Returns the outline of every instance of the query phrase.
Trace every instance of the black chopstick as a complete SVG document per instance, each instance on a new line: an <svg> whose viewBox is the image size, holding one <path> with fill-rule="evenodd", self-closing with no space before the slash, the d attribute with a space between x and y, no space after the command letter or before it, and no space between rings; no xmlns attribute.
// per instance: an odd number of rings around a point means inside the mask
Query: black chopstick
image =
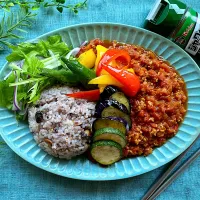
<svg viewBox="0 0 200 200"><path fill-rule="evenodd" d="M191 148L195 142L200 136L200 134L189 147L179 156L175 160L172 164L166 171L156 182L156 183L151 186L151 187L142 199L143 200L147 200L158 188L167 178L169 175L175 168L180 162L181 160L185 155Z"/></svg>
<svg viewBox="0 0 200 200"><path fill-rule="evenodd" d="M177 177L179 175L199 156L200 156L200 147L185 163L170 176L156 191L157 192L153 193L154 194L147 199L149 200L155 200L155 198L171 184Z"/></svg>

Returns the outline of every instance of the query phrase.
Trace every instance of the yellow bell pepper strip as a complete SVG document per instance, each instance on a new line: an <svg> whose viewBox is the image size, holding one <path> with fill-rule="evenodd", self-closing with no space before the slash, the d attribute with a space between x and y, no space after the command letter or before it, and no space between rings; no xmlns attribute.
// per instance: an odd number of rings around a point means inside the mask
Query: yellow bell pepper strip
<svg viewBox="0 0 200 200"><path fill-rule="evenodd" d="M97 57L95 63L95 72L97 68L100 60L101 58L108 49L105 47L101 45L97 45L96 47L97 53Z"/></svg>
<svg viewBox="0 0 200 200"><path fill-rule="evenodd" d="M70 94L66 94L66 96L67 96L80 99L85 99L91 101L98 101L100 97L100 90L98 89L94 90L86 91L82 91Z"/></svg>
<svg viewBox="0 0 200 200"><path fill-rule="evenodd" d="M140 88L140 81L138 76L133 73L123 69L118 69L113 67L109 65L103 65L103 69L105 70L121 83L123 86L120 88L127 96L132 97L136 95Z"/></svg>
<svg viewBox="0 0 200 200"><path fill-rule="evenodd" d="M114 61L116 61L117 66L114 66L119 69L124 68L122 69L128 68L128 66L131 60L130 56L127 51L119 49L108 49L103 55L99 62L98 66L96 70L96 75L99 76L100 76L103 69L103 65L107 65Z"/></svg>
<svg viewBox="0 0 200 200"><path fill-rule="evenodd" d="M103 85L101 84L106 85L113 85L118 87L122 87L122 84L112 76L108 74L106 75L102 75L93 79L88 82L88 84L98 84Z"/></svg>
<svg viewBox="0 0 200 200"><path fill-rule="evenodd" d="M135 73L133 68L129 68L129 69L126 70L130 72L132 73Z"/></svg>
<svg viewBox="0 0 200 200"><path fill-rule="evenodd" d="M98 85L100 92L101 93L102 93L107 85L105 84L100 84Z"/></svg>
<svg viewBox="0 0 200 200"><path fill-rule="evenodd" d="M88 68L92 68L95 66L96 56L96 55L93 50L94 49L90 49L85 52L81 54L80 55L78 58L79 63L80 63L84 66Z"/></svg>

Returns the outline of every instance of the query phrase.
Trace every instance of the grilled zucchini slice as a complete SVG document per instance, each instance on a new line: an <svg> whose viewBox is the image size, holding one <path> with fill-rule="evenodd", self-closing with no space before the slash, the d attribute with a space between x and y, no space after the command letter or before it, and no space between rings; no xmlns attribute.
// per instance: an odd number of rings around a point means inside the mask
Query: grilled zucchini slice
<svg viewBox="0 0 200 200"><path fill-rule="evenodd" d="M104 128L109 127L117 129L125 135L126 135L127 128L121 119L122 118L115 118L117 117L113 118L115 117L111 118L112 117L108 118L100 118L96 119L93 123L92 130L93 128L93 132L94 132L100 129Z"/></svg>
<svg viewBox="0 0 200 200"><path fill-rule="evenodd" d="M99 163L103 165L110 165L118 161L122 158L123 153L122 151L122 147L117 143L109 140L105 140L103 141L97 141L92 144L91 149L91 155L95 161L96 160Z"/></svg>
<svg viewBox="0 0 200 200"><path fill-rule="evenodd" d="M109 128L104 128L97 130L94 134L93 141L106 140L110 140L116 142L122 146L120 147L124 148L126 145L126 139L125 135L118 130L119 129Z"/></svg>

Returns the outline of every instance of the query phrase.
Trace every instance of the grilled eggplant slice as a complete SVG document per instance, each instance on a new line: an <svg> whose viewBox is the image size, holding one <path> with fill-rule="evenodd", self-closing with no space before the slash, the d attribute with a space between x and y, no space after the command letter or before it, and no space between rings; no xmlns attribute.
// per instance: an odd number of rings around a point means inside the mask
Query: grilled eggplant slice
<svg viewBox="0 0 200 200"><path fill-rule="evenodd" d="M125 105L122 104L115 100L111 99L107 99L103 101L99 101L96 105L95 110L95 115L96 117L100 117L103 110L107 107L112 106L127 114L128 114L128 111Z"/></svg>
<svg viewBox="0 0 200 200"><path fill-rule="evenodd" d="M115 100L124 105L125 105L129 113L130 113L131 109L129 99L121 92L117 92L113 94L110 96L110 100L111 99Z"/></svg>
<svg viewBox="0 0 200 200"><path fill-rule="evenodd" d="M104 109L101 114L101 117L118 117L122 118L127 121L127 122L130 128L132 124L130 116L127 114L112 106L111 106L104 108Z"/></svg>
<svg viewBox="0 0 200 200"><path fill-rule="evenodd" d="M101 92L100 99L105 100L103 99L108 99L111 95L117 92L119 92L119 89L117 87L113 86L109 86L111 85L108 86L107 85L102 93Z"/></svg>

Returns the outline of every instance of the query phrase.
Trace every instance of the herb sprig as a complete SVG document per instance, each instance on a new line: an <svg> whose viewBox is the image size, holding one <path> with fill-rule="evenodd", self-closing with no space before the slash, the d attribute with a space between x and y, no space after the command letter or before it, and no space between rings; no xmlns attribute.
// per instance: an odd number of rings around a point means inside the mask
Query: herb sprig
<svg viewBox="0 0 200 200"><path fill-rule="evenodd" d="M10 46L12 42L13 39L18 39L23 38L21 34L27 31L24 29L31 26L31 19L38 14L36 13L33 14L33 11L37 10L41 7L47 8L48 7L54 7L61 13L62 13L64 9L68 9L72 11L73 13L77 14L79 10L80 9L85 8L87 5L87 0L74 4L66 4L67 0L35 0L31 1L25 0L0 0L0 10L2 9L6 11L10 11L12 7L17 6L21 8L17 14L15 13L14 15L11 11L6 18L4 14L4 18L0 21L0 50L3 50L5 46Z"/></svg>
<svg viewBox="0 0 200 200"><path fill-rule="evenodd" d="M62 13L64 9L68 9L72 11L77 14L79 9L85 8L87 4L87 0L85 0L85 1L73 4L69 4L68 5L67 0L35 0L31 1L25 0L22 1L18 0L0 0L0 8L5 9L3 10L9 11L11 7L12 7L17 5L26 10L26 12L30 12L30 10L36 10L40 8L41 7L47 8L48 7L54 7L61 13Z"/></svg>
<svg viewBox="0 0 200 200"><path fill-rule="evenodd" d="M0 24L0 50L1 50L5 49L2 47L6 46L10 46L11 45L10 41L14 39L19 39L24 38L18 33L24 33L28 32L24 29L31 26L31 19L37 14L33 14L29 12L27 14L25 11L21 10L17 13L10 13L10 15L6 17L4 16L1 21Z"/></svg>

